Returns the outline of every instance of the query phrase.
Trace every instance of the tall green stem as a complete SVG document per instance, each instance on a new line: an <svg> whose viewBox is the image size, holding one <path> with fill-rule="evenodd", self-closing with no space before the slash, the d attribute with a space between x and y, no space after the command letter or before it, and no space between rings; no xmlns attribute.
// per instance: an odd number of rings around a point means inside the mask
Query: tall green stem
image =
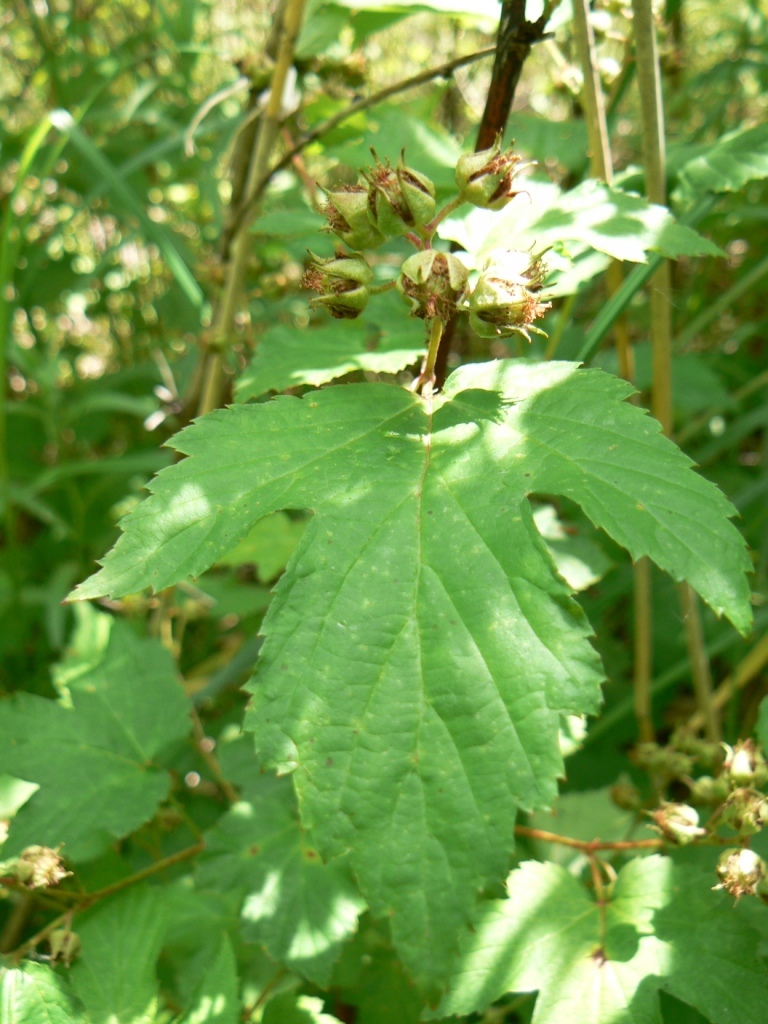
<svg viewBox="0 0 768 1024"><path fill-rule="evenodd" d="M242 219L232 240L222 293L216 308L210 333L212 349L207 358L198 410L200 416L220 405L223 379L224 353L231 339L236 314L241 303L246 269L251 243L248 228L254 212L253 208L249 208L249 215ZM243 192L243 204L247 207L260 182L267 172L279 128L283 97L287 76L293 61L295 45L303 20L305 0L287 0L275 19L281 16L279 41L268 101L260 120L256 133Z"/></svg>
<svg viewBox="0 0 768 1024"><path fill-rule="evenodd" d="M613 178L613 165L604 99L599 72L595 39L589 16L590 10L589 0L574 0L574 33L583 75L582 105L584 109L590 149L590 166L592 175L611 185ZM642 558L634 566L634 648L633 671L634 703L640 741L647 742L654 740L651 693L652 673L652 640L651 567L647 558ZM634 379L634 358L626 317L618 316L613 326L620 375L630 382ZM614 260L609 266L606 278L608 301L621 290L623 282L623 273L620 263Z"/></svg>
<svg viewBox="0 0 768 1024"><path fill-rule="evenodd" d="M645 167L647 198L653 203L666 206L666 158L661 77L655 28L651 0L632 0L642 127L643 158ZM671 366L672 354L672 321L670 297L671 284L669 262L663 260L651 279L651 338L653 362L651 411L669 437L673 434L673 410ZM720 723L712 702L712 679L704 642L697 596L688 583L682 582L679 587L692 679L698 707L705 721L708 735L715 740L720 737Z"/></svg>

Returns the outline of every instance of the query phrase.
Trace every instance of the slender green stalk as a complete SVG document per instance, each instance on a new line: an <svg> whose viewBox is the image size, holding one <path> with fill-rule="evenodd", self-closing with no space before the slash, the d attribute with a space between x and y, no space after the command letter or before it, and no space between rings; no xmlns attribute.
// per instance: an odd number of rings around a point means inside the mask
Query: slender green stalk
<svg viewBox="0 0 768 1024"><path fill-rule="evenodd" d="M271 81L269 98L259 123L249 164L243 195L246 212L237 224L231 245L222 294L216 308L210 333L212 349L207 358L197 414L203 415L220 405L223 380L224 352L230 341L237 312L242 300L243 285L251 243L248 228L255 210L252 200L260 183L267 173L279 129L283 98L287 76L293 61L294 49L304 16L305 0L286 0L281 11L282 21L276 60Z"/></svg>
<svg viewBox="0 0 768 1024"><path fill-rule="evenodd" d="M733 671L720 685L715 692L712 699L712 706L715 711L719 711L728 704L732 697L758 674L768 663L768 634L765 634L736 667ZM688 722L688 728L696 731L704 727L706 723L701 712L697 711Z"/></svg>
<svg viewBox="0 0 768 1024"><path fill-rule="evenodd" d="M646 177L646 193L650 202L666 206L666 159L661 76L654 20L651 0L632 0L641 114L643 155ZM669 263L662 259L651 280L651 340L653 359L651 411L669 437L673 434L672 362L672 314L670 298L671 283ZM708 735L714 739L720 736L719 718L712 705L712 681L703 635L697 596L688 583L682 582L679 587L692 677L698 708L705 720Z"/></svg>
<svg viewBox="0 0 768 1024"><path fill-rule="evenodd" d="M595 39L589 16L590 10L589 0L574 0L574 33L583 75L582 103L585 113L589 141L591 174L611 185L613 180L613 165L603 92L600 79ZM652 670L652 599L650 562L644 558L634 565L634 647L633 670L634 703L640 741L649 742L654 740L651 694ZM634 356L626 318L620 314L613 324L620 376L631 382L634 380ZM609 300L620 291L623 283L623 271L619 262L613 259L608 268L606 282Z"/></svg>

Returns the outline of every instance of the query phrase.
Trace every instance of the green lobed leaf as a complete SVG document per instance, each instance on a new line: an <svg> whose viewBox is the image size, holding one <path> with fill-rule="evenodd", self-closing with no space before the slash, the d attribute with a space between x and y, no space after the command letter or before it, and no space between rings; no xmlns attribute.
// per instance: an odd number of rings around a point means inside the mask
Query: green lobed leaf
<svg viewBox="0 0 768 1024"><path fill-rule="evenodd" d="M81 951L70 972L72 987L87 1011L89 1024L153 1024L158 1004L158 986L156 966L168 920L165 891L158 887L145 885L129 889L97 905L77 918L76 930L81 942Z"/></svg>
<svg viewBox="0 0 768 1024"><path fill-rule="evenodd" d="M389 914L395 943L408 968L423 982L444 977L453 956L455 936L470 916L478 890L507 874L516 809L550 806L563 766L557 743L561 715L597 712L602 669L588 641L589 625L561 579L532 520L527 494L558 493L580 504L591 520L637 557L648 555L677 579L686 578L712 606L744 631L751 620L743 541L727 519L733 508L640 409L624 401L633 389L615 378L566 363L531 364L510 360L462 367L433 402L387 384L353 385L214 413L179 435L174 444L190 458L159 475L151 486L156 493L126 518L122 537L98 574L75 591L83 597L161 588L202 571L243 536L257 518L281 508L313 508L316 512L277 590L262 630L266 636L247 720L263 765L293 772L302 819L325 859L351 851L352 868L375 915Z"/></svg>
<svg viewBox="0 0 768 1024"><path fill-rule="evenodd" d="M530 182L531 200L519 199L498 213L473 210L465 216L448 219L440 229L441 237L455 239L481 260L494 250L509 248L511 237L517 250L534 247L538 252L549 246L562 246L574 256L579 250L568 243L580 243L619 260L646 263L650 251L675 259L682 255L725 255L716 245L687 226L677 223L667 208L649 203L640 196L588 179L570 191L561 194L555 185Z"/></svg>
<svg viewBox="0 0 768 1024"><path fill-rule="evenodd" d="M719 139L704 153L697 156L684 165L679 172L680 192L698 194L709 192L725 192L738 191L751 180L768 178L768 123L763 123L753 128L732 133Z"/></svg>
<svg viewBox="0 0 768 1024"><path fill-rule="evenodd" d="M48 967L36 963L26 962L16 967L0 967L0 1021L4 1024L91 1024L77 1006L71 994L68 983Z"/></svg>
<svg viewBox="0 0 768 1024"><path fill-rule="evenodd" d="M64 845L64 855L71 860L87 860L100 854L116 837L124 836L148 820L169 790L170 777L152 763L161 748L189 733L188 702L177 680L173 660L158 641L138 638L127 624L102 613L94 613L102 627L108 626L108 644L101 650L86 651L80 646L61 664L57 676L64 694L58 702L24 692L0 703L0 732L4 741L0 751L0 769L39 786L39 790L21 807L11 824L3 856L11 855L31 844ZM105 640L98 628L93 635Z"/></svg>
<svg viewBox="0 0 768 1024"><path fill-rule="evenodd" d="M606 909L603 931L599 906L577 879L560 866L526 861L508 880L509 899L488 903L472 933L463 943L461 966L452 980L449 992L432 1017L481 1011L506 992L539 992L531 1024L663 1024L658 991L664 991L701 1012L713 1024L752 1024L763 1017L768 996L768 975L756 952L757 935L733 913L732 901L721 892L712 892L712 873L675 865L670 858L657 855L631 861L621 870Z"/></svg>
<svg viewBox="0 0 768 1024"><path fill-rule="evenodd" d="M259 773L249 741L242 739L220 752L222 767L229 779L243 784L243 798L206 835L206 852L201 861L198 878L200 886L240 892L244 898L241 913L242 933L245 941L262 943L272 958L325 987L343 942L355 931L358 915L364 907L345 863L338 860L324 865L308 834L301 828L292 782ZM243 767L232 766L235 757Z"/></svg>

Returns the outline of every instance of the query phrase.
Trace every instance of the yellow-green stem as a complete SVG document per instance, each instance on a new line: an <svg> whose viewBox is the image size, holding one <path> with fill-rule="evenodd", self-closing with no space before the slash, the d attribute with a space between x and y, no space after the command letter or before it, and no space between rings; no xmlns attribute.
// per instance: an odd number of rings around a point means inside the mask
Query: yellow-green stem
<svg viewBox="0 0 768 1024"><path fill-rule="evenodd" d="M640 95L643 157L646 177L646 193L650 202L666 206L666 157L661 76L655 26L651 0L632 0L638 84ZM672 314L670 298L671 282L669 263L665 260L650 280L651 339L653 359L651 412L671 438L673 429L672 362ZM712 684L708 658L706 654L697 597L688 583L682 583L679 589L693 684L699 711L703 717L708 735L716 739L720 734L719 718L712 704Z"/></svg>
<svg viewBox="0 0 768 1024"><path fill-rule="evenodd" d="M217 407L221 399L224 365L224 353L230 343L236 314L243 298L242 292L251 244L248 228L254 212L251 208L249 215L241 219L231 244L222 293L216 308L210 333L213 346L207 357L198 411L200 416ZM281 17L279 41L268 101L259 123L254 142L243 194L243 203L247 205L267 171L279 128L283 97L287 76L293 61L295 45L304 15L305 0L287 0L275 17Z"/></svg>
<svg viewBox="0 0 768 1024"><path fill-rule="evenodd" d="M439 318L435 318L432 322L431 327L429 345L427 354L421 376L428 383L432 381L434 377L434 370L444 326L443 321Z"/></svg>
<svg viewBox="0 0 768 1024"><path fill-rule="evenodd" d="M768 662L768 634L765 634L761 639L742 660L733 671L720 685L715 692L712 699L712 707L716 712L721 710L737 692L749 683L765 666ZM698 710L688 722L688 728L697 731L705 725L704 717Z"/></svg>
<svg viewBox="0 0 768 1024"><path fill-rule="evenodd" d="M574 0L574 34L583 76L582 103L584 109L590 149L590 167L592 175L611 185L613 180L613 168L605 105L599 71L596 45L591 21L589 0ZM652 611L651 568L647 559L641 559L634 567L634 648L633 671L634 705L640 740L646 742L654 740L651 693L652 673ZM631 383L634 379L634 358L626 316L620 315L613 326L620 375ZM619 291L623 282L623 273L619 261L612 261L606 272L606 288L609 299Z"/></svg>

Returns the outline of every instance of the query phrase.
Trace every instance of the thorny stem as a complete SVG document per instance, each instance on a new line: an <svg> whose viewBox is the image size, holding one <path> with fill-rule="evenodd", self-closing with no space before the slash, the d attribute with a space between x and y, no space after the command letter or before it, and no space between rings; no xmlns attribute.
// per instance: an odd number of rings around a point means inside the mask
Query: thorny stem
<svg viewBox="0 0 768 1024"><path fill-rule="evenodd" d="M67 923L73 914L81 911L104 899L136 884L155 874L193 857L205 848L205 842L200 842L169 856L130 876L92 893L77 894L78 904L51 921L13 952L11 956L17 961L33 950L53 932L59 927Z"/></svg>
<svg viewBox="0 0 768 1024"><path fill-rule="evenodd" d="M632 0L642 127L642 143L648 201L666 206L666 161L663 104L660 67L653 12L651 0ZM669 261L663 260L651 281L651 337L653 364L651 410L667 436L672 436L673 414L671 366L672 349L671 282ZM703 714L709 737L716 740L720 735L719 719L712 705L712 684L709 663L703 639L698 600L689 583L683 582L679 588L693 683L699 710Z"/></svg>

